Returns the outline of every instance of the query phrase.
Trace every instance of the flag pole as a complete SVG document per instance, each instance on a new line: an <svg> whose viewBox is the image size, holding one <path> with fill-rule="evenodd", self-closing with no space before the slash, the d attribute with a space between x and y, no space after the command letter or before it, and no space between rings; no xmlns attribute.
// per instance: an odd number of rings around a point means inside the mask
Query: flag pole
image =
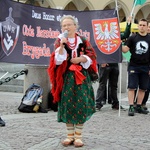
<svg viewBox="0 0 150 150"><path fill-rule="evenodd" d="M120 22L119 17L118 9L118 5L117 0L115 0L115 6L116 8L115 9L117 12L118 21Z"/></svg>
<svg viewBox="0 0 150 150"><path fill-rule="evenodd" d="M137 0L134 0L134 4L131 11L131 15L130 13L131 17L132 17L135 7Z"/></svg>
<svg viewBox="0 0 150 150"><path fill-rule="evenodd" d="M121 82L122 68L122 63L120 63L119 68L120 75L119 76L119 82L120 80L119 84L120 82L119 86L120 84L119 89L119 110L118 115L120 118L120 108L121 104L120 106L121 100ZM115 0L115 3L116 7L115 5L116 8L118 20L118 22L120 22L118 10L118 5L117 0Z"/></svg>

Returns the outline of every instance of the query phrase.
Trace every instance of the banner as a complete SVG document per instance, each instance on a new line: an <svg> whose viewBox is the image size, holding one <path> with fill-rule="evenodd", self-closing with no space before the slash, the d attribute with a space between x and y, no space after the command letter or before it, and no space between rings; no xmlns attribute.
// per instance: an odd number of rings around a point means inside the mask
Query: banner
<svg viewBox="0 0 150 150"><path fill-rule="evenodd" d="M97 54L97 59L98 63L117 63L122 61L121 42L120 37L120 33L117 16L115 9L111 10L104 10L82 11L70 11L37 7L26 4L15 2L8 0L1 0L0 5L0 35L1 39L0 50L0 62L16 63L21 64L28 64L49 65L49 61L53 50L53 45L55 40L61 32L60 23L60 18L64 15L72 15L76 18L79 23L80 29L79 27L78 33L86 37L90 42L94 48Z"/></svg>

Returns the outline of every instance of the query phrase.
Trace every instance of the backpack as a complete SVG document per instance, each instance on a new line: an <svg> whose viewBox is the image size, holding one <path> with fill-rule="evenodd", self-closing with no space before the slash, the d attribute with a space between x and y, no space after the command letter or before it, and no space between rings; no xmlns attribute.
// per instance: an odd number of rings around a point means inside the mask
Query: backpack
<svg viewBox="0 0 150 150"><path fill-rule="evenodd" d="M40 104L37 103L37 100L42 96L43 92L43 88L40 87L40 85L36 84L33 83L33 84L29 86L29 87L26 91L21 101L21 103L19 107L18 108L19 111L22 112L35 112L34 109L35 106ZM39 110L37 111L40 111L40 107ZM43 107L42 110L43 112Z"/></svg>

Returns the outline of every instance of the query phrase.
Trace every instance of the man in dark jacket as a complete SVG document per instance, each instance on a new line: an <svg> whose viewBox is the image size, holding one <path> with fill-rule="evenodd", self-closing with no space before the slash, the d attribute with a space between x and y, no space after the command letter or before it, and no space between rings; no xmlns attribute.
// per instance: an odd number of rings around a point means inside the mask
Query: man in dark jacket
<svg viewBox="0 0 150 150"><path fill-rule="evenodd" d="M97 91L96 100L96 109L99 110L102 108L106 101L106 93L107 87L106 89L108 79L109 81L109 97L111 100L112 105L112 109L119 109L119 103L117 95L118 80L119 74L119 68L118 63L106 63L104 64L100 64L99 67L99 78L100 76L99 82L99 86ZM127 25L124 33L121 33L121 40L128 38L130 34L130 30L131 26L132 17L129 17L127 20Z"/></svg>

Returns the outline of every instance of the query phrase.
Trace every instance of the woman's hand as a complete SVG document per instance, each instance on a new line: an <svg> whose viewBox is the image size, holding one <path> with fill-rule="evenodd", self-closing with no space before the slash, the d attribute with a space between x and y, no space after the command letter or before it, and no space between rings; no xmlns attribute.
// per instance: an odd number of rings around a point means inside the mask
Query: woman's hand
<svg viewBox="0 0 150 150"><path fill-rule="evenodd" d="M67 38L63 37L62 37L60 41L60 46L64 46L64 43L67 43Z"/></svg>
<svg viewBox="0 0 150 150"><path fill-rule="evenodd" d="M82 57L78 57L72 58L70 61L72 62L70 63L77 64L81 62L83 62L83 63L87 61L87 59L86 58L81 56Z"/></svg>
<svg viewBox="0 0 150 150"><path fill-rule="evenodd" d="M61 54L63 54L63 49L65 45L63 44L66 43L67 43L67 38L63 37L60 41L60 45L59 54L63 55Z"/></svg>

